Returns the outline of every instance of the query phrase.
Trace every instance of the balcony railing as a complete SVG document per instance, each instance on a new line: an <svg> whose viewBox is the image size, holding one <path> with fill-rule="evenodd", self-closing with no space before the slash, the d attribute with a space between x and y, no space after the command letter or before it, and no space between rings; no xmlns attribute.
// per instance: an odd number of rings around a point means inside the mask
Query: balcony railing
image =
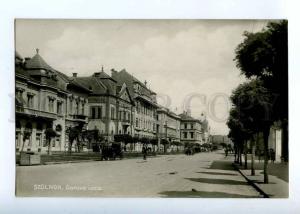
<svg viewBox="0 0 300 214"><path fill-rule="evenodd" d="M26 107L17 107L16 105L16 113L25 114L23 115L28 115L36 117L41 117L46 118L55 119L57 118L57 114L55 113L48 112L39 110L33 109Z"/></svg>
<svg viewBox="0 0 300 214"><path fill-rule="evenodd" d="M73 117L73 119L78 120L86 120L88 116L80 114L76 114L72 115Z"/></svg>

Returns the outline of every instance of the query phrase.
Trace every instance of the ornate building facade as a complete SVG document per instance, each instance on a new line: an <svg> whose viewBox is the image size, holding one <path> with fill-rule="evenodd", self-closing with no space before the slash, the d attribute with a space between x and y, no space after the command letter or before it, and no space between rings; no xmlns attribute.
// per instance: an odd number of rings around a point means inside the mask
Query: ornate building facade
<svg viewBox="0 0 300 214"><path fill-rule="evenodd" d="M143 83L123 69L122 71L111 70L111 76L106 73L104 69L89 76L77 76L77 72L70 77L51 67L40 55L37 48L37 53L31 58L22 58L17 52L15 57L16 99L16 151L28 151L45 152L48 148L45 131L50 128L56 132L56 136L51 143L52 151L67 151L69 146L68 132L74 127L80 127L80 130L98 130L106 141L114 141L115 134L127 134L138 139L156 139L159 145L163 139L169 142L185 142L202 143L207 138L203 133L207 128L201 126L201 121L193 118L187 113L177 115L168 109L158 105L156 99L156 93L149 89L147 82ZM141 150L141 144L137 144L136 150Z"/></svg>
<svg viewBox="0 0 300 214"><path fill-rule="evenodd" d="M87 77L77 77L77 74L73 74L73 80L79 84L84 86L88 88L92 91L89 95L88 99L89 111L88 129L91 130L98 129L107 141L113 141L116 134L126 134L133 135L134 131L133 127L134 127L133 121L134 115L134 103L131 97L127 87L125 83L121 84L104 72L103 67L101 72L97 72L92 75Z"/></svg>
<svg viewBox="0 0 300 214"><path fill-rule="evenodd" d="M15 107L16 117L16 151L35 151L42 152L47 150L47 144L45 132L47 128L51 128L56 131L57 135L51 142L52 151L64 151L67 140L65 133L69 127L77 126L79 125L83 127L87 125L87 112L88 110L87 101L89 90L69 80L67 76L49 66L40 55L37 48L37 53L31 58L22 58L16 51L15 58L15 79L16 87L15 91L16 97L16 103Z"/></svg>
<svg viewBox="0 0 300 214"><path fill-rule="evenodd" d="M152 139L157 138L157 130L158 126L157 113L157 109L158 107L156 99L156 93L152 91L147 87L147 82L143 83L130 74L124 69L118 72L112 68L112 78L116 79L120 85L126 84L129 94L132 99L134 103L134 118L133 122L134 122L133 136L141 138L146 137Z"/></svg>

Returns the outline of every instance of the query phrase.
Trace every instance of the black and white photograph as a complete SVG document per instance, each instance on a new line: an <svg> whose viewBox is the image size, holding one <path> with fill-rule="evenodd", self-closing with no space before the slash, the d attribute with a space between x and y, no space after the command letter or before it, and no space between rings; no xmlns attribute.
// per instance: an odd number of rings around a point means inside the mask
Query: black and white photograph
<svg viewBox="0 0 300 214"><path fill-rule="evenodd" d="M29 19L15 19L15 123L16 197L48 197L108 197L209 198L289 198L288 87L288 20L186 20L174 19L147 20Z"/></svg>
<svg viewBox="0 0 300 214"><path fill-rule="evenodd" d="M211 214L220 213L267 214L300 213L299 109L300 50L299 3L295 0L151 0L49 0L0 1L0 101L0 213L14 213L113 214L117 213L128 214L183 214Z"/></svg>

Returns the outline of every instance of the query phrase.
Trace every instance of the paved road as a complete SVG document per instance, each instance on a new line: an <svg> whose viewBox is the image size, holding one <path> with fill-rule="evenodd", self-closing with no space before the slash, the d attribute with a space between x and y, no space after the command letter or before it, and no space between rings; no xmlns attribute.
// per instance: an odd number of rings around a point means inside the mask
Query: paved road
<svg viewBox="0 0 300 214"><path fill-rule="evenodd" d="M192 156L178 155L169 155L150 158L145 161L141 159L131 159L112 161L100 161L79 163L35 166L21 167L17 165L16 174L16 192L17 196L70 196L125 197L232 197L260 197L260 195L250 186L240 174L231 167L231 163L232 157L224 158L224 154L212 153L200 153Z"/></svg>

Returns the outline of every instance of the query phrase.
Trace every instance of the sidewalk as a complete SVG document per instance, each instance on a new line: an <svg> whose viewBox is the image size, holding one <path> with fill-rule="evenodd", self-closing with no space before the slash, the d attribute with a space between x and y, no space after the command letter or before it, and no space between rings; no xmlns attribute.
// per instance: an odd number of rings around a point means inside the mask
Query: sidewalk
<svg viewBox="0 0 300 214"><path fill-rule="evenodd" d="M269 184L264 184L263 165L262 161L260 163L256 161L255 164L255 176L251 176L251 164L252 163L248 162L248 169L244 169L244 166L239 166L241 165L234 164L240 172L248 181L250 183L259 191L262 191L265 195L266 197L273 198L288 198L289 196L288 170L288 164L280 163L269 163L268 165L269 177Z"/></svg>

